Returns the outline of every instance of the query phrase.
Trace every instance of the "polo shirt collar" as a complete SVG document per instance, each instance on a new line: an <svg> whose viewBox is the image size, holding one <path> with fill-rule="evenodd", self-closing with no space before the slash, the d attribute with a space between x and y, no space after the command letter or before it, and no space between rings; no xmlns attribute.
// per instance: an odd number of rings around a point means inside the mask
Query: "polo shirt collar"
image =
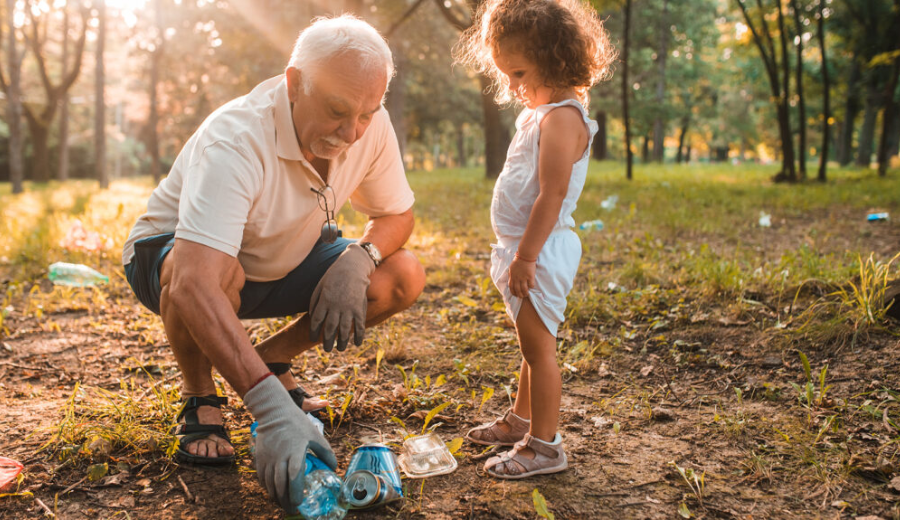
<svg viewBox="0 0 900 520"><path fill-rule="evenodd" d="M286 79L284 77L276 88L275 99L276 148L278 156L286 160L299 161L304 160L296 134L292 117L291 106L288 95Z"/></svg>

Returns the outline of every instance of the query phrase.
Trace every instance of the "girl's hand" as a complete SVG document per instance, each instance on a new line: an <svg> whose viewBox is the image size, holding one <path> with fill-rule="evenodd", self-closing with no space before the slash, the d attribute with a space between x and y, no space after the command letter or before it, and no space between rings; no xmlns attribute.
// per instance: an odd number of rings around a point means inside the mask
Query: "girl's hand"
<svg viewBox="0 0 900 520"><path fill-rule="evenodd" d="M520 298L526 298L530 289L535 287L535 283L536 261L526 261L519 258L515 258L509 268L509 287L513 296Z"/></svg>

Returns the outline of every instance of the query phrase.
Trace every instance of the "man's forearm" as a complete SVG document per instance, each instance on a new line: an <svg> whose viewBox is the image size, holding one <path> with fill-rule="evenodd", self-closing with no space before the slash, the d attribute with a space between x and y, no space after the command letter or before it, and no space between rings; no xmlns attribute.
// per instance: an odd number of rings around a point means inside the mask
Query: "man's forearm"
<svg viewBox="0 0 900 520"><path fill-rule="evenodd" d="M414 220L412 208L401 214L378 217L370 219L366 226L363 236L358 241L363 242L370 242L374 244L385 258L397 251L408 241L414 226Z"/></svg>

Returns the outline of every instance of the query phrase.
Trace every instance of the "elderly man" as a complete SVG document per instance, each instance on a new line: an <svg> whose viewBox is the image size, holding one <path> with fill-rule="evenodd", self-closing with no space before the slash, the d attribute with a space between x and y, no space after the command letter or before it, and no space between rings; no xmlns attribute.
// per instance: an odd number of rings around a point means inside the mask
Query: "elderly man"
<svg viewBox="0 0 900 520"><path fill-rule="evenodd" d="M321 342L325 350L344 350L351 338L360 346L366 328L412 305L424 287L424 270L414 255L402 248L413 230L413 193L407 183L396 139L382 101L393 72L392 56L383 38L367 23L349 16L318 20L300 34L285 73L262 83L245 96L228 103L209 116L182 149L169 174L152 193L146 213L138 219L126 243L123 258L128 280L140 302L160 315L183 378L184 408L180 415L178 459L198 463L229 463L235 458L219 407L226 401L218 395L210 372L214 366L240 396L259 424L255 456L259 480L284 507L299 504L307 448L332 467L337 466L333 451L302 410L320 406L300 389L289 369L293 357ZM299 315L304 315L254 348L239 319ZM370 217L358 242L340 237L334 214L349 199L354 208Z"/></svg>

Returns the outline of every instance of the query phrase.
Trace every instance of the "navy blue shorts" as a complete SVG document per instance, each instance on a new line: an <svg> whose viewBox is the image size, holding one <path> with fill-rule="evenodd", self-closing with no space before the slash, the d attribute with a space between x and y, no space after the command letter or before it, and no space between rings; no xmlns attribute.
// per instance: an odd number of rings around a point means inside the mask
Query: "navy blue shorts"
<svg viewBox="0 0 900 520"><path fill-rule="evenodd" d="M317 243L307 257L295 268L282 279L266 282L247 281L240 293L241 302L238 317L242 319L251 319L281 317L307 312L314 289L329 268L353 240L339 237L333 244ZM135 254L131 262L125 266L126 278L139 301L152 312L160 315L160 296L161 290L159 272L164 258L171 250L175 242L174 233L164 233L139 240L134 244Z"/></svg>

